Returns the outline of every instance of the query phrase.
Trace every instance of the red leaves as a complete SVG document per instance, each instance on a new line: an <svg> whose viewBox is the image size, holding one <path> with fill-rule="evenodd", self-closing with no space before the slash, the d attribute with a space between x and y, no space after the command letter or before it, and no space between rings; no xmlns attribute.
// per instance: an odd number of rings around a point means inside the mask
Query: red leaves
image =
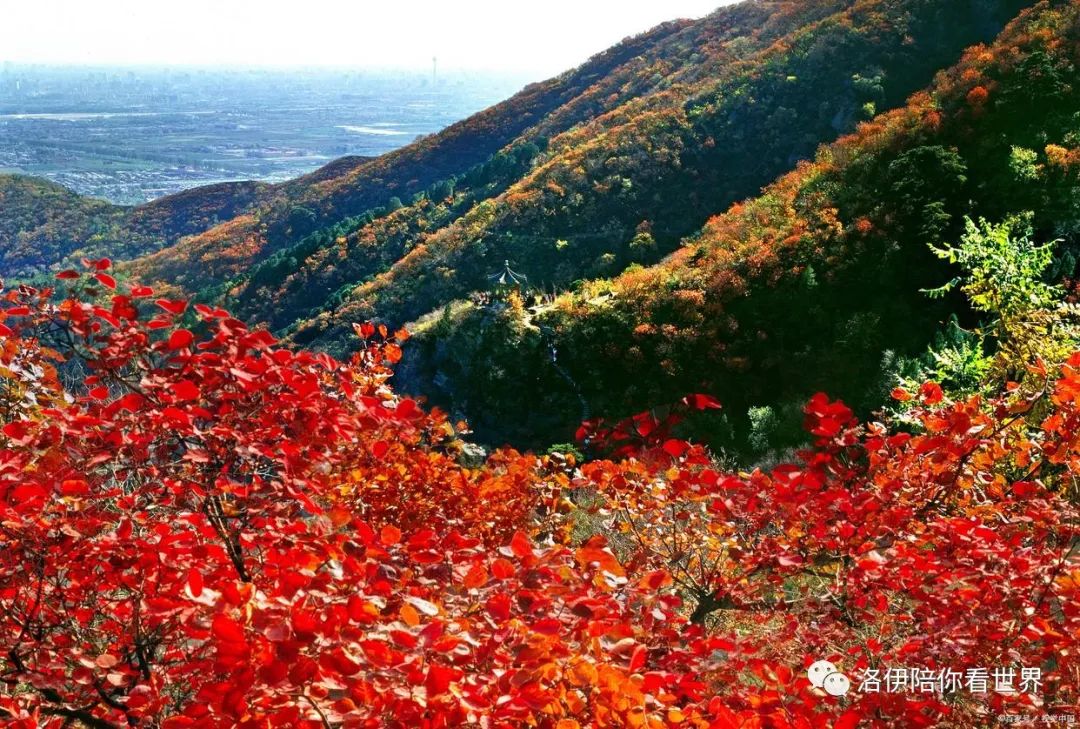
<svg viewBox="0 0 1080 729"><path fill-rule="evenodd" d="M235 620L223 614L218 613L213 617L211 629L213 635L216 639L225 643L246 643L246 636L243 626Z"/></svg>
<svg viewBox="0 0 1080 729"><path fill-rule="evenodd" d="M108 258L95 259L97 260L86 259L82 259L83 266L97 272L103 272L109 270L112 266L112 261Z"/></svg>
<svg viewBox="0 0 1080 729"><path fill-rule="evenodd" d="M25 513L29 513L36 509L40 508L44 501L49 498L50 494L39 484L31 482L17 484L11 489L8 495L10 501L18 511Z"/></svg>
<svg viewBox="0 0 1080 729"><path fill-rule="evenodd" d="M930 406L940 403L943 399L944 395L941 387L937 383L931 382L926 382L920 388L919 393L923 404Z"/></svg>
<svg viewBox="0 0 1080 729"><path fill-rule="evenodd" d="M95 659L94 663L100 668L107 669L114 667L119 663L119 659L115 656L108 654L102 654Z"/></svg>
<svg viewBox="0 0 1080 729"><path fill-rule="evenodd" d="M711 409L721 409L721 403L713 397L705 394L692 394L684 398L682 402L693 409L701 411Z"/></svg>
<svg viewBox="0 0 1080 729"><path fill-rule="evenodd" d="M192 569L188 571L186 581L187 587L193 597L198 598L203 594L204 582L202 573L196 569Z"/></svg>
<svg viewBox="0 0 1080 729"><path fill-rule="evenodd" d="M354 660L342 650L338 650L327 654L324 658L324 662L331 671L345 677L351 677L361 673L364 668L358 661Z"/></svg>
<svg viewBox="0 0 1080 729"><path fill-rule="evenodd" d="M661 424L658 418L651 413L642 413L632 417L632 426L637 435L644 439L646 439L659 428Z"/></svg>
<svg viewBox="0 0 1080 729"><path fill-rule="evenodd" d="M1030 498L1042 494L1044 490L1036 483L1025 481L1018 481L1012 485L1013 494L1018 498L1023 499Z"/></svg>
<svg viewBox="0 0 1080 729"><path fill-rule="evenodd" d="M60 490L61 496L79 498L89 496L91 492L89 485L85 479L67 479L62 482Z"/></svg>
<svg viewBox="0 0 1080 729"><path fill-rule="evenodd" d="M369 662L378 667L383 667L391 665L394 659L394 653L387 643L382 640L361 640L358 645Z"/></svg>
<svg viewBox="0 0 1080 729"><path fill-rule="evenodd" d="M388 343L383 348L383 354L386 360L391 364L397 364L402 359L403 353L401 347L392 343Z"/></svg>
<svg viewBox="0 0 1080 729"><path fill-rule="evenodd" d="M2 429L3 434L10 439L16 444L20 445L24 445L28 443L31 432L31 424L26 421L13 421L4 425Z"/></svg>
<svg viewBox="0 0 1080 729"><path fill-rule="evenodd" d="M673 406L663 407L641 413L610 426L602 420L585 421L577 431L575 437L597 451L608 451L612 457L632 456L642 458L678 459L683 457L690 449L690 445L672 437L673 430L691 413L721 408L720 403L709 395L693 394L685 397Z"/></svg>
<svg viewBox="0 0 1080 729"><path fill-rule="evenodd" d="M622 566L607 546L605 537L597 536L589 540L587 544L577 550L575 556L581 567L594 567L620 577L625 574Z"/></svg>
<svg viewBox="0 0 1080 729"><path fill-rule="evenodd" d="M912 399L912 395L902 388L898 387L891 390L891 398L900 402L906 402Z"/></svg>
<svg viewBox="0 0 1080 729"><path fill-rule="evenodd" d="M508 580L516 574L516 570L513 564L507 560L499 558L493 561L491 565L491 573L497 580Z"/></svg>
<svg viewBox="0 0 1080 729"><path fill-rule="evenodd" d="M973 108L978 110L984 107L990 95L988 89L980 85L971 89L968 93L966 97L968 104Z"/></svg>
<svg viewBox="0 0 1080 729"><path fill-rule="evenodd" d="M833 724L833 729L856 729L862 721L863 717L861 713L855 710L848 710Z"/></svg>
<svg viewBox="0 0 1080 729"><path fill-rule="evenodd" d="M173 384L170 390L170 394L174 401L180 402L197 400L201 394L199 387L194 383L189 380L180 380ZM186 420L186 415L182 419Z"/></svg>
<svg viewBox="0 0 1080 729"><path fill-rule="evenodd" d="M151 320L118 296L111 311L71 301L64 309L25 307L31 322L49 313L84 335L87 377L74 393L24 377L38 404L7 418L0 441L0 584L14 610L0 611L0 656L21 649L36 673L13 678L45 681L70 706L99 706L102 719L180 726L297 725L320 722L312 703L341 726L589 726L747 726L768 723L814 726L863 718L880 727L940 719L942 708L899 695L889 702L849 695L846 704L811 693L791 658L816 651L856 678L867 650L882 661L901 650L905 666L1008 658L1073 672L1078 617L1059 607L1077 603L1077 569L1063 562L1060 547L1075 538L1076 508L1057 494L1053 479L1080 469L1080 377L1066 372L1032 434L1000 403L933 405L938 389L920 388L922 427L895 434L881 424L859 425L848 408L819 394L806 407L807 422L820 441L793 463L751 473L726 474L704 449L674 436L680 418L716 408L704 395L596 430L634 459L575 461L498 450L471 468L457 463L459 428L388 391L384 352L375 344L349 366L326 356L278 348L271 338L203 305L192 311L210 335L174 328L182 303ZM40 585L42 635L18 635ZM955 724L986 713L986 703L951 705ZM132 649L135 624L157 643L144 657ZM5 348L40 364L35 342L21 339ZM99 685L118 691L124 712L100 703ZM1057 696L1071 701L1075 692L1047 671ZM41 701L28 692L18 699L36 709Z"/></svg>
<svg viewBox="0 0 1080 729"><path fill-rule="evenodd" d="M172 425L187 426L191 425L191 419L188 413L178 408L170 406L163 409L160 414L168 421L171 421Z"/></svg>
<svg viewBox="0 0 1080 729"><path fill-rule="evenodd" d="M194 337L192 333L185 329L177 329L171 334L167 345L170 350L178 350L190 347L193 343Z"/></svg>
<svg viewBox="0 0 1080 729"><path fill-rule="evenodd" d="M138 411L144 404L145 400L144 396L139 393L130 393L116 400L113 406L116 411L123 410L134 413Z"/></svg>
<svg viewBox="0 0 1080 729"><path fill-rule="evenodd" d="M804 409L806 416L806 428L812 434L822 438L829 439L836 438L843 430L856 424L853 412L840 401L830 401L824 393L817 393L810 401Z"/></svg>
<svg viewBox="0 0 1080 729"><path fill-rule="evenodd" d="M447 691L452 683L462 676L462 671L455 669L434 664L429 667L424 684L427 691L427 697L430 699L435 698Z"/></svg>
<svg viewBox="0 0 1080 729"><path fill-rule="evenodd" d="M489 577L488 573L483 565L476 564L472 566L466 574L462 583L466 589L475 589L483 586L488 583Z"/></svg>
<svg viewBox="0 0 1080 729"><path fill-rule="evenodd" d="M411 633L401 630L389 630L390 639L398 646L405 649L410 649L415 648L418 644L418 638Z"/></svg>
<svg viewBox="0 0 1080 729"><path fill-rule="evenodd" d="M320 630L320 623L314 614L310 611L298 609L294 607L291 614L291 625L293 634L301 639L310 640L319 634Z"/></svg>
<svg viewBox="0 0 1080 729"><path fill-rule="evenodd" d="M859 558L856 562L856 567L860 570L869 572L878 570L886 560L882 555L877 552L871 552L866 555Z"/></svg>
<svg viewBox="0 0 1080 729"><path fill-rule="evenodd" d="M511 615L511 604L509 596L505 594L495 594L490 597L485 604L485 608L489 614L497 620L503 622L507 621Z"/></svg>
<svg viewBox="0 0 1080 729"><path fill-rule="evenodd" d="M511 553L518 558L529 558L533 556L533 549L530 539L522 532L518 531L514 535L509 545Z"/></svg>
<svg viewBox="0 0 1080 729"><path fill-rule="evenodd" d="M422 413L414 400L410 399L402 399L397 405L395 409L395 414L398 418L405 419L415 419L421 417Z"/></svg>
<svg viewBox="0 0 1080 729"><path fill-rule="evenodd" d="M672 579L669 573L663 570L654 570L641 577L641 583L643 588L654 592L659 590L672 584Z"/></svg>
<svg viewBox="0 0 1080 729"><path fill-rule="evenodd" d="M162 298L157 300L156 303L159 307L169 313L177 316L183 314L187 307L187 302L180 300L171 300Z"/></svg>
<svg viewBox="0 0 1080 729"><path fill-rule="evenodd" d="M673 439L669 439L663 443L663 450L674 459L677 459L683 456L690 447L690 444L685 441Z"/></svg>
<svg viewBox="0 0 1080 729"><path fill-rule="evenodd" d="M115 290L117 286L116 280L110 275L103 273L97 273L93 275L97 281L110 290Z"/></svg>

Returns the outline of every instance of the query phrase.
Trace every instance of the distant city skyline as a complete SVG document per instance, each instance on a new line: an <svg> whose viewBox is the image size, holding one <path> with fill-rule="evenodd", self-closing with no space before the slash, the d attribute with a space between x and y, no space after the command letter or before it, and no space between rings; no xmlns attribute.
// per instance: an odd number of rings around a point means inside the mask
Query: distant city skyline
<svg viewBox="0 0 1080 729"><path fill-rule="evenodd" d="M52 64L56 65L308 67L432 69L432 57L437 57L440 71L480 70L549 75L571 68L629 35L639 33L669 19L701 17L733 0L671 0L667 2L562 0L523 4L492 0L421 0L402 4L309 0L301 4L276 0L188 0L183 3L148 2L144 0L38 0L28 3L7 1L0 3L0 62Z"/></svg>

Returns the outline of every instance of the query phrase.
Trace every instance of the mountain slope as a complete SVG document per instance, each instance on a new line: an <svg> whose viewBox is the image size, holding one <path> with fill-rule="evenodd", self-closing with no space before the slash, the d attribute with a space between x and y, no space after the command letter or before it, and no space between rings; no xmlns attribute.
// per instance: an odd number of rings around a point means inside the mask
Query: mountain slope
<svg viewBox="0 0 1080 729"><path fill-rule="evenodd" d="M285 184L274 198L260 208L256 216L242 224L214 230L140 262L130 270L137 276L194 291L216 284L238 274L275 251L299 242L311 229L298 234L286 225L291 210L302 205L316 214L314 228L327 227L398 200L408 200L439 182L463 173L484 162L539 121L585 94L598 80L610 79L613 72L687 25L686 20L664 24L643 35L632 38L596 56L577 69L556 78L530 86L517 95L444 130L343 174L331 178L306 176ZM562 125L576 124L589 110L584 108L565 116ZM245 243L242 247L230 249L229 255L218 255L222 240ZM211 268L190 265L195 261L205 261Z"/></svg>
<svg viewBox="0 0 1080 729"><path fill-rule="evenodd" d="M251 208L270 186L252 182L225 183L197 188L133 207L113 205L105 201L81 196L59 185L45 180L17 175L0 175L0 275L12 278L23 278L55 269L74 256L110 256L118 258L132 258L171 244L185 236L202 232Z"/></svg>
<svg viewBox="0 0 1080 729"><path fill-rule="evenodd" d="M597 82L597 87L554 112L480 167L432 189L423 200L321 242L312 241L281 253L294 264L272 263L273 273L245 266L210 298L228 292L228 304L248 320L267 322L275 330L294 330L293 339L338 350L349 345L350 322L375 318L397 326L487 285L487 277L508 260L536 285L561 291L578 279L616 274L631 263L654 263L714 214L760 188L880 106L896 106L971 43L994 35L1023 2L864 1L860 2L751 3L730 7L652 42L649 50ZM141 279L192 282L192 271L204 272L212 260L195 267L165 253L131 267ZM566 119L587 112L593 115L568 128ZM606 97L610 102L593 110L592 100Z"/></svg>
<svg viewBox="0 0 1080 729"><path fill-rule="evenodd" d="M999 220L1012 213L1032 210L1039 240L1061 239L1057 275L1075 277L1080 233L1080 2L1041 2L1012 24L991 47L977 46L902 109L877 117L767 188L762 195L714 218L664 263L585 285L532 313L514 307L458 305L422 326L401 385L462 413L488 438L533 443L565 438L582 414L624 414L698 390L713 393L727 405L729 427L708 432L714 442L746 447L752 416L783 423L792 403L822 388L866 409L881 403L889 386L886 375L896 352L919 352L958 302L929 300L919 290L946 282L952 275L929 251L926 243L958 240L965 214Z"/></svg>

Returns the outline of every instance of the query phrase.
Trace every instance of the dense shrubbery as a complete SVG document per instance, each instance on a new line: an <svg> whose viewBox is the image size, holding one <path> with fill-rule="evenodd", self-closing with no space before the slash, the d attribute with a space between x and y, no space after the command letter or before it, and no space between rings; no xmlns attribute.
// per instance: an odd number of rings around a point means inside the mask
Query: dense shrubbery
<svg viewBox="0 0 1080 729"><path fill-rule="evenodd" d="M214 307L197 306L200 335L176 324L188 306L139 286L120 294L105 261L97 261L62 302L30 288L7 292L0 313L0 624L0 713L6 726L550 727L613 726L752 727L981 725L999 714L1056 712L1076 708L1080 514L1064 496L1080 468L1080 354L1060 368L1032 367L1039 392L954 400L933 382L897 398L918 400L907 412L916 432L893 432L880 423L859 424L846 407L819 394L804 409L814 448L770 472L726 474L701 447L670 437L673 419L719 407L709 396L688 396L678 409L582 430L592 449L611 448L614 459L577 463L573 455L494 454L477 468L458 465L458 428L391 392L386 382L404 336L358 325L367 346L347 365L322 355L288 351ZM854 680L893 668L1014 670L1014 693L856 691L836 699L811 686L803 670L821 656L829 658ZM1023 668L1038 669L1038 683L1019 683Z"/></svg>

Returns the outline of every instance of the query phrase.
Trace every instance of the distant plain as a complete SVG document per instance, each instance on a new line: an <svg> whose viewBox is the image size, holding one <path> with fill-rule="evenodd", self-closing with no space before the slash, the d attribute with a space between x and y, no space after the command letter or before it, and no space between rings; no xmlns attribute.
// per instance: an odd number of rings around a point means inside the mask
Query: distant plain
<svg viewBox="0 0 1080 729"><path fill-rule="evenodd" d="M47 178L82 194L133 205L193 187L231 180L284 181L346 155L378 156L440 129L513 94L528 81L522 76L457 72L441 73L342 70L282 71L179 69L69 68L9 65L0 66L0 173L19 173Z"/></svg>

